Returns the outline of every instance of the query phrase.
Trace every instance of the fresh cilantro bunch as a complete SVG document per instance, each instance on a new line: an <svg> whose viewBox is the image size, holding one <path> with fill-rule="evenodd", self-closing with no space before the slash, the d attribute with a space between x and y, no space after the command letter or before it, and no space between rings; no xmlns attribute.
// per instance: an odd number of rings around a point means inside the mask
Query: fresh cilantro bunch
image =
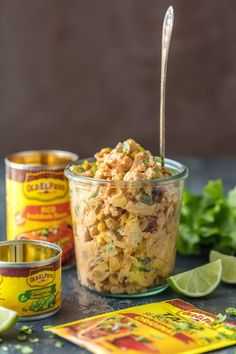
<svg viewBox="0 0 236 354"><path fill-rule="evenodd" d="M194 195L186 190L184 192L182 205L178 240L177 245L178 253L189 254L199 253L204 249L209 248L213 248L221 252L233 255L236 253L236 187L229 192L227 196L224 197L222 181L220 180L214 180L216 181L211 181L205 186L201 195Z"/></svg>

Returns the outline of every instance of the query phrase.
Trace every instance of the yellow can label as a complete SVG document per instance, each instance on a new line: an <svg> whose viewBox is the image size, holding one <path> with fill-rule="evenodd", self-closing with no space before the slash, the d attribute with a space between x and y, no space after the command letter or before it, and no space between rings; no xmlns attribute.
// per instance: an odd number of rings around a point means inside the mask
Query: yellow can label
<svg viewBox="0 0 236 354"><path fill-rule="evenodd" d="M46 266L31 268L0 268L0 305L16 311L21 316L27 316L38 315L53 311L61 307L61 271L60 262L55 262L54 264Z"/></svg>
<svg viewBox="0 0 236 354"><path fill-rule="evenodd" d="M23 170L18 170L7 166L6 184L7 224L7 240L22 239L39 240L57 243L61 247L63 252L62 257L62 261L69 257L73 250L73 237L68 186L63 169L54 171L42 170L31 171Z"/></svg>

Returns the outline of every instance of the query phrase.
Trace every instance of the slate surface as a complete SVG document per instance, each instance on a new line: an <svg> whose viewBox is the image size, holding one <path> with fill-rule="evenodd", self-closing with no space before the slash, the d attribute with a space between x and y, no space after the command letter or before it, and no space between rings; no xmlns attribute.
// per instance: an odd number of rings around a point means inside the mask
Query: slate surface
<svg viewBox="0 0 236 354"><path fill-rule="evenodd" d="M42 327L45 325L57 325L99 314L115 310L143 304L165 300L178 297L183 299L202 309L215 313L223 312L226 307L236 305L236 288L232 285L221 284L214 293L202 299L188 299L181 296L176 296L170 288L158 295L145 298L135 299L121 299L107 298L96 295L88 291L79 285L76 275L75 269L63 271L63 304L62 308L58 314L51 318L31 323L34 327L34 336L40 339L39 344L32 345L35 354L43 353L48 354L54 352L57 354L68 353L79 353L83 354L89 352L65 341L58 339L65 345L61 348L55 348L54 344L57 339L53 339L44 334ZM226 190L233 187L236 182L236 159L213 160L208 161L193 159L185 159L184 162L191 168L191 175L188 181L188 187L193 190L199 191L204 183L209 179L214 179L219 177L223 178ZM207 258L195 256L188 257L178 256L175 272L177 273L194 267L202 264L207 261ZM5 236L5 207L4 184L3 167L0 171L0 224L0 240L4 240ZM8 353L21 353L13 347L19 343L16 339L18 332L18 328L23 324L17 324L13 329L4 336L4 340L9 349ZM235 354L236 347L232 347L216 351L213 353L230 354ZM0 354L6 353L0 344Z"/></svg>

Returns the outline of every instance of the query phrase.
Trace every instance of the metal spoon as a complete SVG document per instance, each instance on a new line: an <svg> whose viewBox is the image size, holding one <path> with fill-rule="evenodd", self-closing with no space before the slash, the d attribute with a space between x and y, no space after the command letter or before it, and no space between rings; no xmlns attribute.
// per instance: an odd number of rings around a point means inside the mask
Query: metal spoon
<svg viewBox="0 0 236 354"><path fill-rule="evenodd" d="M174 13L173 8L171 5L167 10L164 18L162 32L162 40L161 63L161 73L160 96L160 152L161 164L163 168L165 164L165 106L165 102L166 80L167 67L169 48L174 20Z"/></svg>

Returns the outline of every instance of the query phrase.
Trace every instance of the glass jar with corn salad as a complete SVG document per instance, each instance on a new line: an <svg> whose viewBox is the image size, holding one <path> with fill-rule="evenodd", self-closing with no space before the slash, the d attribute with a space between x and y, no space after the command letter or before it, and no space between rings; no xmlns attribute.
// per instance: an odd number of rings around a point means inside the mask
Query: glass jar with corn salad
<svg viewBox="0 0 236 354"><path fill-rule="evenodd" d="M185 179L188 174L187 168L178 162L169 159L165 159L165 167L161 166L159 158L154 156L131 138L122 143L118 143L114 149L106 148L95 154L95 158L71 163L66 167L65 172L69 182L78 277L81 284L92 290L109 295L120 296L143 296L160 292L166 288L165 279L172 273L175 263L176 247L182 191Z"/></svg>

